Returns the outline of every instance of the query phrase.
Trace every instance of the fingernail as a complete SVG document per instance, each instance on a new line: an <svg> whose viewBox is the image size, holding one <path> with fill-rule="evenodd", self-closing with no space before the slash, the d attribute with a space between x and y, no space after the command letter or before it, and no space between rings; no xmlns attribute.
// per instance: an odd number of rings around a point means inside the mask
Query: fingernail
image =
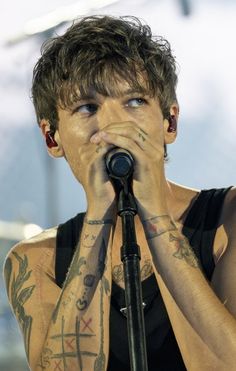
<svg viewBox="0 0 236 371"><path fill-rule="evenodd" d="M104 138L107 137L107 133L102 131L100 133L100 137Z"/></svg>
<svg viewBox="0 0 236 371"><path fill-rule="evenodd" d="M94 143L98 143L100 140L99 134L97 133L95 134L90 138L90 142Z"/></svg>

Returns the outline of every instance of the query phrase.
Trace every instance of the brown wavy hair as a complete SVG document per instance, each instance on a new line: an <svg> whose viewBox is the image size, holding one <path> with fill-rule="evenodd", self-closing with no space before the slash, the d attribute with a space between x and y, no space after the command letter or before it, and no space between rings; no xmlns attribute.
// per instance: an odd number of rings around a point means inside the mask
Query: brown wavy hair
<svg viewBox="0 0 236 371"><path fill-rule="evenodd" d="M116 79L125 79L131 87L138 90L144 90L140 80L140 76L145 76L147 90L150 95L158 97L164 118L168 118L170 106L176 99L175 91L177 79L175 58L172 54L168 41L161 37L153 36L150 27L134 17L89 16L76 21L63 35L48 40L42 45L41 56L34 69L33 73L32 96L38 123L43 119L49 120L52 130L57 129L58 119L58 106L65 108L71 105L76 99L78 95L87 95L92 88L103 95L117 94L114 83Z"/></svg>

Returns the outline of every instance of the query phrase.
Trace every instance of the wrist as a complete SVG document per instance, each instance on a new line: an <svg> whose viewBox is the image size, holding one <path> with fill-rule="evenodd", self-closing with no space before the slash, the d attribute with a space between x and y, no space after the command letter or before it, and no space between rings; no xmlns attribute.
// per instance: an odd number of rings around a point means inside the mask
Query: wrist
<svg viewBox="0 0 236 371"><path fill-rule="evenodd" d="M145 220L154 217L164 215L169 215L169 212L166 205L160 202L161 203L155 204L157 203L151 203L150 205L150 202L145 204L138 201L136 201L137 203L138 213L140 217L141 220Z"/></svg>
<svg viewBox="0 0 236 371"><path fill-rule="evenodd" d="M158 237L168 232L173 232L178 230L177 227L169 215L161 214L163 215L159 215L146 218L141 220L143 227L147 240L154 239L152 238Z"/></svg>
<svg viewBox="0 0 236 371"><path fill-rule="evenodd" d="M115 204L105 205L100 203L100 204L96 206L97 205L88 206L85 218L85 221L100 221L100 224L115 224L117 218L117 214L115 206Z"/></svg>

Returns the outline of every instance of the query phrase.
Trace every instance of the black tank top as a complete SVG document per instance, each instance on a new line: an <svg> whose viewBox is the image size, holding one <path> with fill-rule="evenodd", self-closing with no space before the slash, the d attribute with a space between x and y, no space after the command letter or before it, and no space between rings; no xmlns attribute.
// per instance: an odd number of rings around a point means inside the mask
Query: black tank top
<svg viewBox="0 0 236 371"><path fill-rule="evenodd" d="M172 329L164 303L156 280L153 273L151 276L142 282L142 288L143 300L146 304L144 311L147 349L148 367L148 371L182 371L186 370L184 363ZM188 238L189 242L200 261L206 278L210 281L214 270L213 249L213 243L222 207L226 193L230 188L225 189L214 189L201 191L198 197L189 211L184 224L183 230L183 234ZM112 287L110 317L110 351L107 371L130 371L129 360L127 328L126 317L121 313L120 309L125 307L125 291L112 281ZM85 213L81 213L58 227L56 246L56 261L55 270L56 282L58 286L62 287L64 281L73 256L75 248L78 243Z"/></svg>

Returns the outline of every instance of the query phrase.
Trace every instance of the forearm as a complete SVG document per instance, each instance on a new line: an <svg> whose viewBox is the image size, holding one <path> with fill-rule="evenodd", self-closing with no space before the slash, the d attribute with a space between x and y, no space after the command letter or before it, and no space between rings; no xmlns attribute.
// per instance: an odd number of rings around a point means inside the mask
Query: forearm
<svg viewBox="0 0 236 371"><path fill-rule="evenodd" d="M79 247L77 247L57 304L53 312L42 352L36 370L52 370L52 365L56 366L60 359L62 370L70 370L93 369L95 362L99 363L101 370L105 369L105 364L107 360L107 346L104 339L104 330L107 338L108 326L109 298L110 282L110 255L108 247L111 240L114 220L110 218L92 219L87 215L81 235Z"/></svg>
<svg viewBox="0 0 236 371"><path fill-rule="evenodd" d="M229 366L235 364L236 340L236 322L234 318L219 300L209 285L203 274L198 261L187 241L177 229L168 216L161 216L151 218L145 214L143 225L146 236L156 269L160 275L173 298L187 320L209 349L209 351L216 355L219 362ZM198 354L199 359L202 359L202 354Z"/></svg>

